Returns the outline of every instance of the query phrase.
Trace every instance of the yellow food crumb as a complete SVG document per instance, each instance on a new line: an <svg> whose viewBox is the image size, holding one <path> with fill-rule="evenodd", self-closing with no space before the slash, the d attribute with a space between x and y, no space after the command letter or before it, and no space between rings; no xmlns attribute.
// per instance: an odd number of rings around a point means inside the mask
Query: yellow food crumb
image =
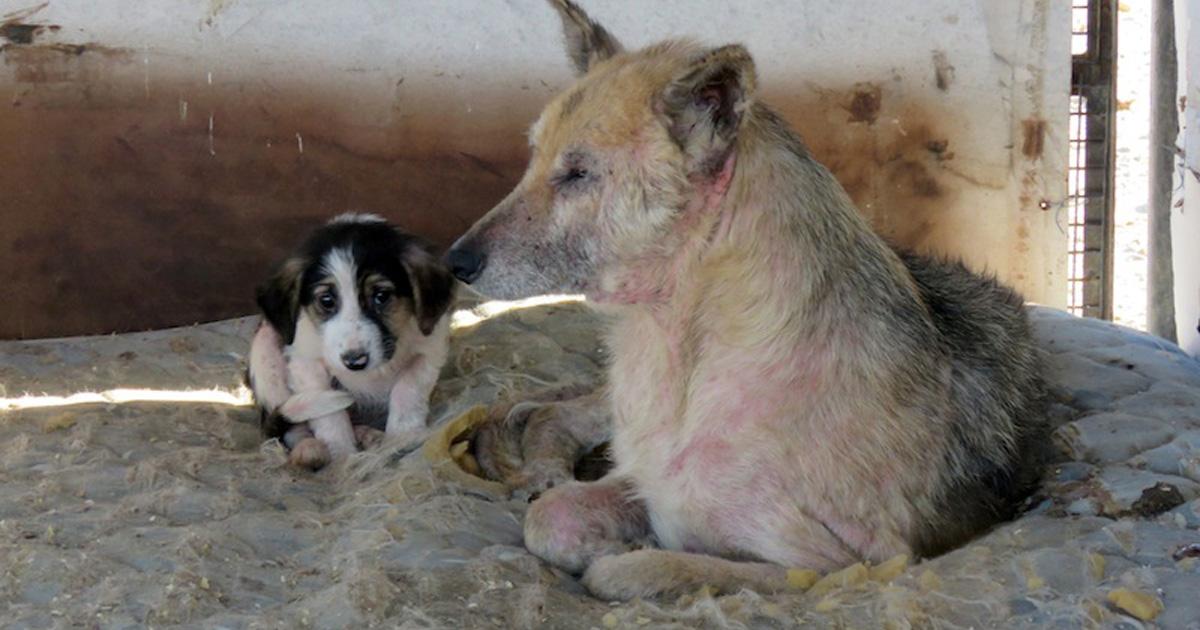
<svg viewBox="0 0 1200 630"><path fill-rule="evenodd" d="M1107 601L1120 610L1144 621L1154 620L1164 609L1164 604L1155 596L1147 593L1121 588L1108 592Z"/></svg>
<svg viewBox="0 0 1200 630"><path fill-rule="evenodd" d="M840 601L835 597L826 597L815 604L814 609L817 612L825 613L836 609L840 605Z"/></svg>
<svg viewBox="0 0 1200 630"><path fill-rule="evenodd" d="M1098 624L1103 621L1108 614L1106 610L1097 602L1093 600L1088 600L1084 602L1084 610L1089 619Z"/></svg>
<svg viewBox="0 0 1200 630"><path fill-rule="evenodd" d="M941 586L941 580L938 575L927 569L918 577L918 583L923 590L929 591L938 590Z"/></svg>
<svg viewBox="0 0 1200 630"><path fill-rule="evenodd" d="M884 562L869 569L869 576L872 581L884 583L890 582L897 577L907 569L909 558L908 554L899 554Z"/></svg>
<svg viewBox="0 0 1200 630"><path fill-rule="evenodd" d="M43 423L42 427L43 433L51 433L57 431L69 429L75 425L77 420L75 414L71 413L61 413L46 419Z"/></svg>
<svg viewBox="0 0 1200 630"><path fill-rule="evenodd" d="M1092 552L1088 554L1088 564L1090 573L1094 580L1099 580L1103 579L1106 565L1106 558L1098 553Z"/></svg>
<svg viewBox="0 0 1200 630"><path fill-rule="evenodd" d="M805 590L811 587L820 579L820 575L816 571L805 569L789 569L787 572L787 582L789 587L794 589Z"/></svg>
<svg viewBox="0 0 1200 630"><path fill-rule="evenodd" d="M602 618L602 624L607 628L613 628L617 627L618 623L618 619L616 615L611 612L607 612Z"/></svg>
<svg viewBox="0 0 1200 630"><path fill-rule="evenodd" d="M810 590L814 595L823 595L832 590L860 584L868 578L869 572L865 564L860 562L833 573L828 574L815 583Z"/></svg>

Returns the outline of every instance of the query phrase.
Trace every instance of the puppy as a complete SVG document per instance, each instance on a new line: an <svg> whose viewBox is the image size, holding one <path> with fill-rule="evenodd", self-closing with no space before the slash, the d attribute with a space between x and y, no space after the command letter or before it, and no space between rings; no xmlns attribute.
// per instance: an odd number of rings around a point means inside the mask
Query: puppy
<svg viewBox="0 0 1200 630"><path fill-rule="evenodd" d="M352 213L338 216L312 234L257 291L257 301L264 318L251 345L247 378L261 411L262 428L267 438L279 438L289 451L292 464L317 469L336 457L354 452L371 427L384 429L387 436L419 437L425 427L429 396L447 356L449 322L448 311L454 296L454 279L423 242L396 229L377 215Z"/></svg>

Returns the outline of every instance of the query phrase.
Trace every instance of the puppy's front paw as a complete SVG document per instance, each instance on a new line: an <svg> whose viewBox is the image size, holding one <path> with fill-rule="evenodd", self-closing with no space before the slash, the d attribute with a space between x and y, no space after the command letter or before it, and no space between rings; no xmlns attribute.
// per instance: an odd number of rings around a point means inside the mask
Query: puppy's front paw
<svg viewBox="0 0 1200 630"><path fill-rule="evenodd" d="M384 438L384 432L367 425L354 425L354 431L355 439L360 449L365 450L374 448L380 444Z"/></svg>
<svg viewBox="0 0 1200 630"><path fill-rule="evenodd" d="M295 466L315 470L322 468L331 461L331 455L327 446L320 439L309 437L298 442L289 454L289 463Z"/></svg>

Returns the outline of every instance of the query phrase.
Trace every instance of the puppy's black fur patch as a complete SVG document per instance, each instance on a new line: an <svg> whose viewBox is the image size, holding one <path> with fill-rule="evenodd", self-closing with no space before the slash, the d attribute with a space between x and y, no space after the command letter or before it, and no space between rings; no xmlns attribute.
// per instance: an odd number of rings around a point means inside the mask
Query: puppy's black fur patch
<svg viewBox="0 0 1200 630"><path fill-rule="evenodd" d="M327 254L340 248L351 253L362 282L364 274L378 273L393 283L397 297L411 299L421 333L428 335L453 301L454 279L441 264L424 241L399 231L383 221L346 221L327 224L313 233L297 250L295 254L280 264L272 278L258 288L256 294L258 305L267 319L289 345L294 341L296 321L301 308L312 304L312 286L321 279L321 264ZM394 341L394 336L369 302L369 297L360 293L359 300L364 312Z"/></svg>

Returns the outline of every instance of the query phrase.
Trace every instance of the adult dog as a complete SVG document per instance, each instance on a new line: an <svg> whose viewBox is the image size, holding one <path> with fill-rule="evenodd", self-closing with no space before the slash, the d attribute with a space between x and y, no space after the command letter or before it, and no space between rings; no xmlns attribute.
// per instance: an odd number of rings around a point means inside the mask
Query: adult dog
<svg viewBox="0 0 1200 630"><path fill-rule="evenodd" d="M828 570L859 561L938 553L1010 514L1025 489L1022 460L1041 423L1039 359L1018 294L955 263L897 252L874 233L828 170L816 162L788 125L757 99L754 61L742 45L707 48L688 41L668 41L630 52L570 1L555 0L579 80L549 104L530 132L532 159L518 187L459 239L446 258L455 274L486 295L509 299L550 292L580 293L614 315L609 333L613 471L598 483L560 483L533 502L525 522L526 546L545 560L583 575L584 585L603 598L673 594L698 587L776 589L784 586L787 566ZM631 543L645 538L662 548L633 550Z"/></svg>

